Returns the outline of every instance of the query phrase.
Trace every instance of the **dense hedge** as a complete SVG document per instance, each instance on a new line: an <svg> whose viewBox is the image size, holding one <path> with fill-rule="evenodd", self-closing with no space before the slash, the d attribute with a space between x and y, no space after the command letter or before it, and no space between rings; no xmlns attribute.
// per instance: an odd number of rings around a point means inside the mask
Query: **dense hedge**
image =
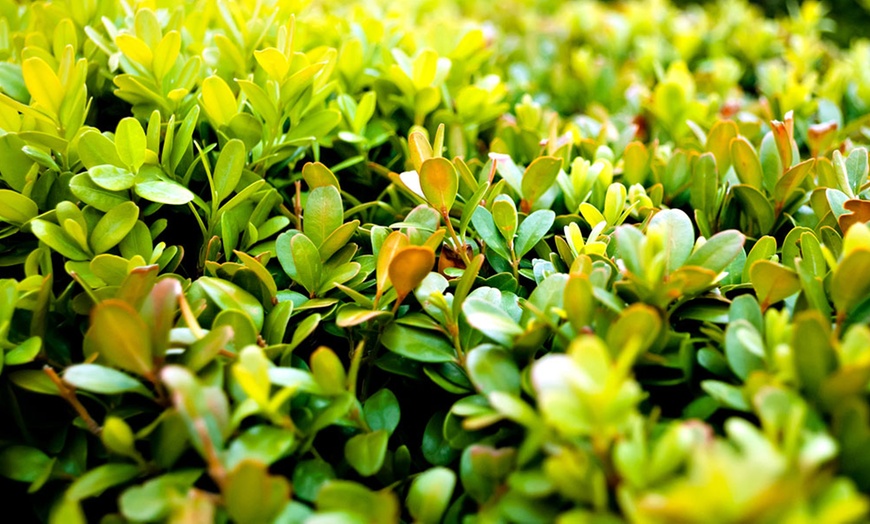
<svg viewBox="0 0 870 524"><path fill-rule="evenodd" d="M866 144L870 139L870 41L856 40L842 49L825 38L835 26L817 2L806 2L778 20L739 0L676 8L666 1L611 3L589 1L337 2L226 0L114 2L0 0L0 477L6 516L49 522L588 522L859 522L870 514L870 187Z"/></svg>

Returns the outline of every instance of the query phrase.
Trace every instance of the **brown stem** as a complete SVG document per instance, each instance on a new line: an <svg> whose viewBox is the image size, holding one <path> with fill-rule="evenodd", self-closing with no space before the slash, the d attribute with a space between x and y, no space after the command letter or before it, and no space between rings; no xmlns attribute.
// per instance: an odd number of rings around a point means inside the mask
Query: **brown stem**
<svg viewBox="0 0 870 524"><path fill-rule="evenodd" d="M194 426L199 436L203 443L203 449L209 473L215 483L223 493L226 482L226 471L208 434L208 430L203 419L199 418L194 421Z"/></svg>
<svg viewBox="0 0 870 524"><path fill-rule="evenodd" d="M295 213L299 230L303 229L302 228L302 215L301 192L301 181L296 180L295 185L294 212Z"/></svg>
<svg viewBox="0 0 870 524"><path fill-rule="evenodd" d="M90 415L85 407L78 400L74 389L66 385L51 366L45 365L43 368L44 373L48 376L58 389L60 394L73 408L83 420L91 433L99 437L101 434L102 429Z"/></svg>
<svg viewBox="0 0 870 524"><path fill-rule="evenodd" d="M466 267L470 266L470 260L466 251L464 243L460 241L452 225L448 210L442 209L441 214L445 221L447 229L457 251Z"/></svg>

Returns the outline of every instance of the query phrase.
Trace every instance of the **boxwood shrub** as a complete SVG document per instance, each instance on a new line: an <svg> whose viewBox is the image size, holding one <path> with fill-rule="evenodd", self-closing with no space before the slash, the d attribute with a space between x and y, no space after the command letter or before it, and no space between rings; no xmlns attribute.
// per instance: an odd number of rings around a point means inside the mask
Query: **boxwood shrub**
<svg viewBox="0 0 870 524"><path fill-rule="evenodd" d="M677 8L667 2L434 1L167 0L0 0L0 477L5 516L18 522L461 523L862 522L870 515L870 200L867 144L870 140L870 41L855 38L842 48L829 37L836 27L822 4L808 0L777 19L740 0Z"/></svg>

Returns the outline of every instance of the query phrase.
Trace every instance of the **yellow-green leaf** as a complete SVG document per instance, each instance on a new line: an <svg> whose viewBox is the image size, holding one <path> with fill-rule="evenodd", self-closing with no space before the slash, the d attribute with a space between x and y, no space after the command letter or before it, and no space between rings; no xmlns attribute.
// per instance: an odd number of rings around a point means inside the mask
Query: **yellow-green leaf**
<svg viewBox="0 0 870 524"><path fill-rule="evenodd" d="M90 235L90 243L94 253L98 254L106 252L122 241L127 234L132 230L138 219L139 213L139 208L135 203L128 201L113 208L98 221Z"/></svg>
<svg viewBox="0 0 870 524"><path fill-rule="evenodd" d="M378 253L378 257L376 269L376 287L379 294L385 291L390 281L389 268L392 261L396 254L402 249L409 245L409 239L405 234L399 231L394 231L384 240Z"/></svg>
<svg viewBox="0 0 870 524"><path fill-rule="evenodd" d="M303 166L302 173L303 178L311 189L323 186L331 185L340 190L338 178L323 164L319 162L308 162Z"/></svg>
<svg viewBox="0 0 870 524"><path fill-rule="evenodd" d="M22 64L22 73L25 84L34 102L56 115L59 111L63 100L65 91L57 75L45 61L37 56L25 60Z"/></svg>
<svg viewBox="0 0 870 524"><path fill-rule="evenodd" d="M141 125L135 118L128 117L121 120L117 126L115 136L115 146L118 156L125 165L133 172L136 173L145 161L145 152L147 145L147 139L144 131Z"/></svg>
<svg viewBox="0 0 870 524"><path fill-rule="evenodd" d="M237 105L235 97L227 84L221 77L215 76L210 76L203 81L201 89L202 95L202 105L208 116L219 127L227 125L231 119L237 112Z"/></svg>
<svg viewBox="0 0 870 524"><path fill-rule="evenodd" d="M149 69L151 68L153 59L153 54L150 48L142 39L130 34L119 34L115 39L115 43L121 52L129 58L134 61Z"/></svg>
<svg viewBox="0 0 870 524"><path fill-rule="evenodd" d="M800 291L801 285L798 274L789 268L768 260L759 260L754 263L750 269L751 283L763 309Z"/></svg>
<svg viewBox="0 0 870 524"><path fill-rule="evenodd" d="M423 162L419 173L421 188L428 203L440 213L445 214L449 212L454 202L458 189L458 174L453 163L444 158L436 157Z"/></svg>
<svg viewBox="0 0 870 524"><path fill-rule="evenodd" d="M153 71L156 77L162 80L165 75L172 69L179 55L181 46L181 40L179 32L173 30L164 35L160 42L154 50L153 63Z"/></svg>
<svg viewBox="0 0 870 524"><path fill-rule="evenodd" d="M136 311L126 302L115 299L107 299L96 305L91 314L91 326L85 336L85 344L88 344L110 363L118 367L149 378L153 378L153 367L151 341L146 324Z"/></svg>
<svg viewBox="0 0 870 524"><path fill-rule="evenodd" d="M732 139L730 149L731 157L737 176L741 183L749 185L760 191L762 189L763 175L762 167L758 156L754 148L746 138L742 137L737 137Z"/></svg>
<svg viewBox="0 0 870 524"><path fill-rule="evenodd" d="M258 63L271 78L279 82L284 79L289 69L289 64L286 57L277 48L270 47L265 49L254 51L254 56Z"/></svg>
<svg viewBox="0 0 870 524"><path fill-rule="evenodd" d="M411 160L415 170L419 173L421 170L423 162L433 157L433 150L428 140L422 132L419 131L415 131L410 134L408 138Z"/></svg>

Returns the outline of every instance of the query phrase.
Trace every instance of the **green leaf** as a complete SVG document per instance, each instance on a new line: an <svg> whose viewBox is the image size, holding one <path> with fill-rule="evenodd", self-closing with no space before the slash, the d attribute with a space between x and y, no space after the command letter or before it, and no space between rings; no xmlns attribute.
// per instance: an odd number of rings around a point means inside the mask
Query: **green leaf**
<svg viewBox="0 0 870 524"><path fill-rule="evenodd" d="M621 348L630 347L633 342L639 346L638 351L643 352L655 343L661 330L662 324L661 316L655 308L644 304L636 303L623 310L619 317L609 328L607 334L607 342L610 348Z"/></svg>
<svg viewBox="0 0 870 524"><path fill-rule="evenodd" d="M421 166L419 174L421 188L428 203L440 213L445 216L452 207L458 191L458 174L453 163L442 157L435 157L424 161Z"/></svg>
<svg viewBox="0 0 870 524"><path fill-rule="evenodd" d="M741 211L754 220L758 227L758 231L762 234L770 233L775 223L775 212L773 207L764 195L758 190L748 185L736 185L731 188L737 201L739 202Z"/></svg>
<svg viewBox="0 0 870 524"><path fill-rule="evenodd" d="M531 214L524 219L518 228L514 250L517 258L521 258L538 244L549 232L555 220L555 213L550 210L539 210Z"/></svg>
<svg viewBox="0 0 870 524"><path fill-rule="evenodd" d="M649 226L650 231L656 230L663 236L664 248L666 256L666 272L671 273L685 264L692 252L694 244L694 229L690 218L681 210L674 209L660 211L652 219Z"/></svg>
<svg viewBox="0 0 870 524"><path fill-rule="evenodd" d="M114 247L122 241L133 228L137 222L139 215L139 208L135 203L128 201L113 208L101 218L94 227L90 235L90 241L91 247L96 254L103 253Z"/></svg>
<svg viewBox="0 0 870 524"><path fill-rule="evenodd" d="M743 248L745 237L737 231L733 230L728 230L716 234L710 238L685 261L684 266L697 266L712 270L717 273L723 272L738 255Z"/></svg>
<svg viewBox="0 0 870 524"><path fill-rule="evenodd" d="M700 383L702 389L717 401L723 406L732 409L750 413L751 409L742 392L738 387L720 381L712 380L705 380Z"/></svg>
<svg viewBox="0 0 870 524"><path fill-rule="evenodd" d="M337 188L330 185L315 188L310 192L305 206L303 218L303 233L312 241L315 246L320 247L328 237L342 226L343 220L343 210L341 197Z"/></svg>
<svg viewBox="0 0 870 524"><path fill-rule="evenodd" d="M155 166L155 169L142 169L136 177L135 182L134 190L137 195L149 201L159 203L173 205L183 205L194 200L194 194L185 187L178 183L167 178Z"/></svg>
<svg viewBox="0 0 870 524"><path fill-rule="evenodd" d="M719 179L716 162L716 158L713 154L708 152L700 156L695 164L692 179L690 190L691 200L692 206L698 211L708 214L715 211L718 203L718 189Z"/></svg>
<svg viewBox="0 0 870 524"><path fill-rule="evenodd" d="M518 218L516 206L512 198L506 195L502 194L496 197L491 206L492 219L505 240L511 245L517 232Z"/></svg>
<svg viewBox="0 0 870 524"><path fill-rule="evenodd" d="M32 447L20 445L13 445L3 449L0 453L0 475L21 482L33 482L41 476L46 468L51 467L52 459L47 455L38 449Z"/></svg>
<svg viewBox="0 0 870 524"><path fill-rule="evenodd" d="M295 468L293 474L292 482L295 496L303 500L311 502L315 500L320 489L327 482L335 478L335 473L331 465L327 462L321 459L311 459L299 462Z"/></svg>
<svg viewBox="0 0 870 524"><path fill-rule="evenodd" d="M39 212L38 206L30 198L12 190L0 189L0 220L5 221L16 226L20 226L37 216Z"/></svg>
<svg viewBox="0 0 870 524"><path fill-rule="evenodd" d="M428 160L433 157L433 152L432 147L424 134L418 131L413 131L408 137L410 157L415 171L420 172L424 161Z"/></svg>
<svg viewBox="0 0 870 524"><path fill-rule="evenodd" d="M388 435L392 435L399 423L400 417L400 408L398 400L395 396L389 389L383 388L367 399L363 405L363 411L366 422L371 430L385 430Z"/></svg>
<svg viewBox="0 0 870 524"><path fill-rule="evenodd" d="M796 272L777 263L767 260L755 261L750 269L751 282L763 310L772 305L800 291L801 287L799 277Z"/></svg>
<svg viewBox="0 0 870 524"><path fill-rule="evenodd" d="M238 111L237 103L235 97L226 82L219 76L213 75L203 80L201 88L201 101L203 108L208 116L215 124L219 128L227 125L231 119Z"/></svg>
<svg viewBox="0 0 870 524"><path fill-rule="evenodd" d="M745 137L739 136L732 139L730 145L731 160L733 163L737 176L741 183L750 186L758 191L762 191L763 177L763 170L758 156L752 144Z"/></svg>
<svg viewBox="0 0 870 524"><path fill-rule="evenodd" d="M747 256L742 276L742 282L750 282L750 270L755 261L762 260L768 260L776 254L777 243L775 238L766 235L760 238L755 244Z"/></svg>
<svg viewBox="0 0 870 524"><path fill-rule="evenodd" d="M31 362L38 356L42 348L42 339L38 336L32 336L6 353L4 359L5 365L19 365Z"/></svg>
<svg viewBox="0 0 870 524"><path fill-rule="evenodd" d="M360 224L359 220L354 220L344 224L330 232L320 245L318 250L322 261L326 261L334 254L346 245L356 233Z"/></svg>
<svg viewBox="0 0 870 524"><path fill-rule="evenodd" d="M247 314L253 322L256 329L261 331L264 321L264 312L263 307L257 299L245 290L234 284L225 280L211 277L201 277L195 282L221 310L238 310Z"/></svg>
<svg viewBox="0 0 870 524"><path fill-rule="evenodd" d="M371 476L378 472L383 466L386 455L389 433L385 430L377 430L370 433L364 433L356 435L348 440L345 445L344 454L347 461L359 474L365 477Z"/></svg>
<svg viewBox="0 0 870 524"><path fill-rule="evenodd" d="M119 167L123 167L124 164L119 157L114 143L109 138L95 130L87 130L79 137L77 150L82 164L88 169L101 165L111 165Z"/></svg>
<svg viewBox="0 0 870 524"><path fill-rule="evenodd" d="M477 206L472 216L472 221L475 231L483 240L486 244L487 248L491 249L503 258L507 260L511 258L506 245L504 239L495 224L491 214L484 206Z"/></svg>
<svg viewBox="0 0 870 524"><path fill-rule="evenodd" d="M320 323L322 317L319 313L315 313L308 316L297 325L291 338L287 351L291 351L300 345L299 344L315 332Z"/></svg>
<svg viewBox="0 0 870 524"><path fill-rule="evenodd" d="M69 367L64 371L63 376L64 381L77 388L96 393L111 395L132 392L151 398L151 394L141 382L120 371L96 364L78 364Z"/></svg>
<svg viewBox="0 0 870 524"><path fill-rule="evenodd" d="M77 501L101 495L105 490L125 483L140 475L141 471L138 466L130 464L114 463L106 463L98 466L88 471L72 483L65 493L66 498Z"/></svg>
<svg viewBox="0 0 870 524"><path fill-rule="evenodd" d="M752 371L765 370L765 353L763 339L755 327L746 320L740 319L729 323L725 336L725 356L730 367L741 380L746 381Z"/></svg>
<svg viewBox="0 0 870 524"><path fill-rule="evenodd" d="M308 162L303 166L302 173L303 178L311 189L326 186L332 186L340 190L339 180L325 165L319 162Z"/></svg>
<svg viewBox="0 0 870 524"><path fill-rule="evenodd" d="M85 336L85 344L88 344L104 358L116 366L140 375L153 378L153 367L151 342L147 327L137 312L128 303L115 299L107 299L96 305L91 314L91 326Z"/></svg>
<svg viewBox="0 0 870 524"><path fill-rule="evenodd" d="M89 169L88 173L91 179L97 186L110 191L121 191L133 187L135 180L135 174L124 168L111 165L99 165Z"/></svg>
<svg viewBox="0 0 870 524"><path fill-rule="evenodd" d="M85 203L103 212L108 212L116 206L121 204L129 200L125 193L120 191L111 191L103 188L94 182L89 174L83 173L74 176L70 181L69 187L73 195Z"/></svg>
<svg viewBox="0 0 870 524"><path fill-rule="evenodd" d="M184 353L182 361L187 368L194 372L198 371L212 362L223 349L233 340L233 329L229 326L224 325L215 327L207 332L203 337L198 339L192 344L187 349Z"/></svg>
<svg viewBox="0 0 870 524"><path fill-rule="evenodd" d="M646 268L642 265L643 247L647 241L644 236L636 227L624 225L617 228L614 235L616 241L617 253L624 263L628 271L634 275L639 276L644 275Z"/></svg>
<svg viewBox="0 0 870 524"><path fill-rule="evenodd" d="M277 294L277 285L272 275L260 261L259 259L253 257L242 251L234 251L234 254L241 260L245 267L252 271L267 290L269 298L274 299Z"/></svg>
<svg viewBox="0 0 870 524"><path fill-rule="evenodd" d="M815 164L815 159L809 159L788 169L782 177L776 182L774 192L774 198L778 205L784 204L797 191L798 191Z"/></svg>
<svg viewBox="0 0 870 524"><path fill-rule="evenodd" d="M322 266L319 253L314 243L305 234L296 234L290 240L290 250L294 265L295 274L289 275L301 285L313 296L320 286L321 282Z"/></svg>
<svg viewBox="0 0 870 524"><path fill-rule="evenodd" d="M325 346L321 346L311 355L311 372L321 389L328 395L338 395L344 392L346 388L347 375L341 361L333 351Z"/></svg>
<svg viewBox="0 0 870 524"><path fill-rule="evenodd" d="M391 351L412 360L432 363L453 361L456 357L452 344L443 336L438 333L409 327L393 322L385 330L381 336L381 343Z"/></svg>
<svg viewBox="0 0 870 524"><path fill-rule="evenodd" d="M442 467L433 467L422 473L414 479L408 493L406 504L411 515L417 522L428 524L441 522L442 517L448 506L456 484L456 475L452 470Z"/></svg>
<svg viewBox="0 0 870 524"><path fill-rule="evenodd" d="M543 156L537 158L529 164L524 173L522 178L521 187L523 199L527 201L529 207L532 207L537 200L553 185L562 166L562 159L557 157L549 156Z"/></svg>
<svg viewBox="0 0 870 524"><path fill-rule="evenodd" d="M65 257L72 260L86 260L90 258L89 254L84 251L60 226L40 219L35 219L31 221L31 229L34 235L51 248Z"/></svg>
<svg viewBox="0 0 870 524"><path fill-rule="evenodd" d="M336 317L336 325L343 328L356 326L375 319L382 318L386 319L393 317L389 311L380 311L363 308L353 304L344 304L338 311Z"/></svg>
<svg viewBox="0 0 870 524"><path fill-rule="evenodd" d="M511 347L516 337L522 335L524 331L518 324L499 307L487 300L473 297L469 297L462 305L462 309L469 324L493 340L506 347Z"/></svg>
<svg viewBox="0 0 870 524"><path fill-rule="evenodd" d="M176 472L165 474L141 484L133 486L124 491L118 500L120 510L123 516L130 520L138 522L147 522L159 520L168 515L173 506L173 502L183 498L193 484L201 475L201 470L182 470Z"/></svg>
<svg viewBox="0 0 870 524"><path fill-rule="evenodd" d="M258 425L250 428L233 440L229 447L225 456L225 465L228 469L232 469L245 460L257 461L268 466L285 456L290 452L297 439L289 429L263 425Z"/></svg>
<svg viewBox="0 0 870 524"><path fill-rule="evenodd" d="M57 115L63 102L65 90L57 74L42 58L36 57L26 58L21 64L22 74L26 86L32 98L31 102L43 107L52 114Z"/></svg>
<svg viewBox="0 0 870 524"><path fill-rule="evenodd" d="M476 347L468 353L466 365L471 379L477 389L485 395L497 391L515 395L519 395L521 381L520 370L508 352L498 347L485 345Z"/></svg>
<svg viewBox="0 0 870 524"><path fill-rule="evenodd" d="M213 176L218 204L226 199L235 189L241 179L246 160L247 153L243 142L237 139L233 139L224 144L215 166Z"/></svg>
<svg viewBox="0 0 870 524"><path fill-rule="evenodd" d="M34 393L53 395L60 395L57 387L47 375L42 370L18 370L7 374L11 382L20 388Z"/></svg>
<svg viewBox="0 0 870 524"><path fill-rule="evenodd" d="M868 153L866 147L857 147L852 149L845 162L849 184L853 191L853 193L857 195L866 181L868 174Z"/></svg>
<svg viewBox="0 0 870 524"><path fill-rule="evenodd" d="M839 313L847 313L870 294L870 250L861 248L850 252L840 263L834 272L831 282L831 297ZM853 226L852 231L856 228L861 226Z"/></svg>
<svg viewBox="0 0 870 524"><path fill-rule="evenodd" d="M130 426L123 419L109 415L104 421L100 437L106 449L110 452L115 454L132 458L141 458L135 448L135 437Z"/></svg>
<svg viewBox="0 0 870 524"><path fill-rule="evenodd" d="M831 344L831 322L817 311L805 311L796 317L792 340L795 370L803 389L813 398L817 398L822 385L826 382L837 367L837 354Z"/></svg>
<svg viewBox="0 0 870 524"><path fill-rule="evenodd" d="M128 117L122 119L117 126L115 134L115 146L119 158L133 173L137 172L144 162L145 158L145 152L147 145L145 133L140 123L134 118Z"/></svg>
<svg viewBox="0 0 870 524"><path fill-rule="evenodd" d="M318 512L327 514L346 513L357 517L356 521L367 522L399 522L400 508L395 495L391 490L371 491L359 483L343 480L334 480L323 483L317 494L316 505Z"/></svg>
<svg viewBox="0 0 870 524"><path fill-rule="evenodd" d="M173 30L167 32L153 49L152 68L157 79L162 80L176 64L181 48L181 38L178 31Z"/></svg>

